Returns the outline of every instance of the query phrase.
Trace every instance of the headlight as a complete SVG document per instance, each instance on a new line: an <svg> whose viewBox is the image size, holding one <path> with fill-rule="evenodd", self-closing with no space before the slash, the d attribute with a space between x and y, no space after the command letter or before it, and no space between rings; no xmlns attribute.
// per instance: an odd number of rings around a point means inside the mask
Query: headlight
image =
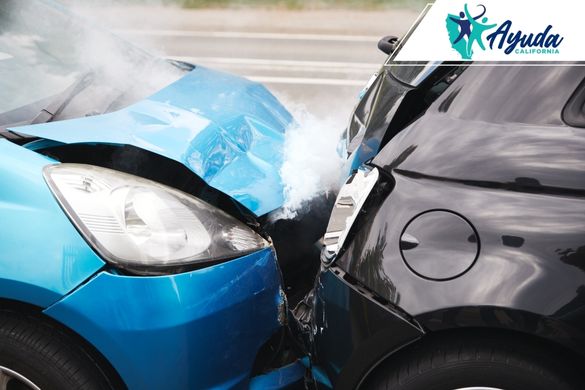
<svg viewBox="0 0 585 390"><path fill-rule="evenodd" d="M218 209L194 197L174 189L149 180L112 170L94 166L77 164L60 164L45 167L44 173L45 179L61 205L84 236L104 259L122 268L145 274L159 274L167 272L171 268L183 268L207 262L215 262L245 255L266 247L270 244L244 224Z"/></svg>

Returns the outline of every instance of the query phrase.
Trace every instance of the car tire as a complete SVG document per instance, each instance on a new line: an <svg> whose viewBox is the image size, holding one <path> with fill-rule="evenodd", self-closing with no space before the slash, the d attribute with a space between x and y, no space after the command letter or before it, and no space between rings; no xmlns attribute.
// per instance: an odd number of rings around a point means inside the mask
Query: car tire
<svg viewBox="0 0 585 390"><path fill-rule="evenodd" d="M580 380L563 362L566 357L550 350L535 347L527 342L520 342L513 337L482 336L473 338L452 335L445 337L436 337L430 341L420 343L389 359L376 368L363 384L360 389L385 390L454 390L458 389L545 390L573 390L585 388Z"/></svg>
<svg viewBox="0 0 585 390"><path fill-rule="evenodd" d="M4 388L35 389L34 385L43 390L59 390L72 389L95 390L111 389L111 385L97 365L87 353L79 346L79 342L48 322L43 320L36 316L8 311L0 311L0 372L0 382L9 382L0 384Z"/></svg>

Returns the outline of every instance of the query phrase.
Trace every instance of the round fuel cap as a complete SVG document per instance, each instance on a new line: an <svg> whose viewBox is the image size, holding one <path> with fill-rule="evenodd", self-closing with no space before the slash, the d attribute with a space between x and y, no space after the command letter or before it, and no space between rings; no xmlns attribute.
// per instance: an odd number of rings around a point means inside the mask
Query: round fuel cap
<svg viewBox="0 0 585 390"><path fill-rule="evenodd" d="M478 256L480 247L478 234L473 226L464 218L453 212L441 210L423 212L411 220L404 229L400 239L400 248L403 259L411 271L424 278L434 280L449 280L462 275L472 267Z"/></svg>

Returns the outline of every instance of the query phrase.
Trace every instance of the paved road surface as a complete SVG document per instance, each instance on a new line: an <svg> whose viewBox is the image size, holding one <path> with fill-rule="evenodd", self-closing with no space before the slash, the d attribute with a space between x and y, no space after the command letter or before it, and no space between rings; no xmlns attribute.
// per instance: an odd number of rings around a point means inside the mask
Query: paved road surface
<svg viewBox="0 0 585 390"><path fill-rule="evenodd" d="M418 15L416 11L404 9L377 11L324 10L304 11L234 9L220 10L187 10L163 7L103 7L99 9L81 10L104 22L122 36L159 54L242 75L266 84L271 91L289 105L303 105L311 112L320 117L338 117L341 122L346 120L362 87L385 59L385 55L377 50L376 43L382 35L400 35L405 33Z"/></svg>

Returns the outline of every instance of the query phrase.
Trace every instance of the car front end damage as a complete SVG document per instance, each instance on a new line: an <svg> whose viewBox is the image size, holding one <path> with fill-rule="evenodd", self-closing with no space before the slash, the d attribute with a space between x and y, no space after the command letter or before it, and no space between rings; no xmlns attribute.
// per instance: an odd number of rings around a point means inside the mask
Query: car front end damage
<svg viewBox="0 0 585 390"><path fill-rule="evenodd" d="M549 376L570 389L584 388L581 368L584 354L581 295L584 274L576 271L580 251L559 249L582 247L583 217L575 211L582 208L583 170L577 169L583 149L583 133L568 125L564 114L583 86L583 67L471 66L465 64L387 65L360 102L350 124L348 143L355 170L338 195L323 242L322 266L313 290L294 311L316 370L325 374L330 388L341 389L370 388L424 388L411 378L418 376L442 388L495 387L562 388L558 385L543 384ZM542 362L542 375L536 378L535 371L521 373L521 365L496 371L489 363L527 359L525 365ZM407 80L409 90L389 87L411 70L419 84ZM515 92L532 86L533 79L549 80L528 98ZM487 86L498 85L500 93L487 96L481 93ZM522 154L525 145L537 145L538 153ZM498 351L522 351L523 355L505 355ZM459 358L461 372L453 370ZM481 367L466 378L476 364ZM538 105L547 98L547 108ZM568 155L575 164L566 165ZM510 97L504 104L500 96Z"/></svg>
<svg viewBox="0 0 585 390"><path fill-rule="evenodd" d="M269 241L234 219L231 223L242 230L236 240L250 240L245 234L256 235L255 248L234 253L213 262L157 268L156 261L138 266L132 264L140 255L130 254L127 264L111 262L112 237L130 229L140 216L148 223L147 210L134 201L136 214L128 213L133 203L127 195L123 213L131 217L124 226L114 227L112 218L89 217L78 209L79 204L55 200L63 196L73 199L74 195L62 186L59 194L53 184L47 185L47 170L89 172L76 182L72 177L59 177L52 173L53 179L86 193L93 192L92 186L109 186L106 180L91 175L91 171L102 168L77 164L63 164L2 139L3 161L2 177L16 184L23 173L27 176L19 190L30 189L26 196L17 191L3 192L4 235L2 261L18 258L21 264L31 268L27 274L4 272L4 286L13 286L0 290L3 298L32 305L43 315L56 321L63 331L80 336L96 353L119 381L127 388L259 388L270 383L277 388L304 382L305 370L294 352L283 352L288 324L287 303L276 253ZM23 251L11 244L20 242L19 236L32 234L39 238L29 241L30 258L22 258ZM125 174L123 191L137 179L143 191L151 184L144 179ZM205 226L212 227L217 222L226 226L232 218L217 211L224 221L206 221ZM176 237L167 237L157 244L159 249L169 243L176 245ZM98 211L100 199L85 203ZM44 253L44 266L37 265L38 253ZM148 242L142 241L134 249L149 248ZM143 233L149 226L141 226L139 233ZM153 198L148 208L156 207ZM132 243L125 243L124 248L132 247ZM162 232L151 231L151 237ZM100 239L105 248L99 249Z"/></svg>
<svg viewBox="0 0 585 390"><path fill-rule="evenodd" d="M371 192L387 191L388 182L381 185L377 168L360 169L351 176L338 198L324 242L323 265L312 293L297 306L318 266L317 247L313 243L325 232L323 222L327 220L328 200L316 199L314 209L293 221L274 221L272 217L285 202L279 174L285 130L294 124L291 116L267 90L255 83L196 66L179 80L146 99L104 115L18 127L10 130L17 143L57 162L56 169L109 170L139 183L125 190L126 202L115 208L125 210L121 218L126 226L133 225L132 200L144 180L169 192L200 200L270 242L274 239L279 262L273 246L214 256L208 248L199 262L195 251L170 262L164 250L165 264L140 252L143 245L150 254L170 242L143 237L140 226L132 226L136 250L129 254L104 248L118 227L110 224L114 216L71 211L100 201L90 197L70 200L50 174L44 175L60 203L79 231L107 264L72 293L45 309L45 313L81 335L109 361L129 387L225 387L280 388L309 381L316 386L355 388L377 359L389 350L399 348L422 336L422 328L412 319L332 264ZM356 167L374 155L382 143L389 117L368 116L356 121L377 129L373 132L351 125L347 148L352 153L346 165ZM394 112L408 102L414 88L392 88L398 84L385 69L362 100L366 105L380 95L384 105ZM82 173L73 187L85 189L105 180ZM141 371L142 366L162 366L162 374L145 383ZM144 198L138 216L149 218L149 204L155 208L162 197ZM294 317L288 315L287 294L296 308ZM209 229L218 220L202 218L199 223ZM108 190L115 192L129 180L122 179ZM387 336L383 330L387 324L398 330ZM352 340L340 351L339 339ZM162 210L173 204L163 196ZM368 313L365 321L353 313ZM60 180L71 187L71 177ZM284 265L287 271L283 279L280 268ZM210 243L223 238L211 235ZM399 117L402 126L408 119ZM387 90L395 91L388 99ZM163 223L167 230L173 223Z"/></svg>
<svg viewBox="0 0 585 390"><path fill-rule="evenodd" d="M303 238L308 244L298 244L313 255L318 252L313 245L324 229L326 213L318 221L308 215L301 221L275 222L269 217L283 205L284 197L279 171L285 130L293 124L292 117L264 87L240 78L197 67L176 82L148 98L123 109L102 115L15 127L4 132L2 142L27 158L41 159L37 180L52 192L51 201L68 217L74 234L100 263L66 292L33 302L43 314L88 343L128 388L286 388L305 384L309 365L302 348L291 336L287 295L305 295L284 281L272 237L283 242L287 232L303 230L296 224L311 224ZM301 248L294 256L288 255L288 268L300 273L318 263L306 259ZM59 242L64 236L48 233L42 240ZM67 261L82 264L72 253ZM16 300L11 292L2 297Z"/></svg>
<svg viewBox="0 0 585 390"><path fill-rule="evenodd" d="M354 239L355 232L363 227L365 210L371 211L391 191L392 185L386 174L371 166L363 165L349 177L338 194L323 241L321 260L322 265L313 289L293 311L295 318L299 325L298 338L307 345L313 366L314 379L319 378L319 386L324 388L347 389L359 388L367 374L392 351L396 351L421 338L425 332L423 328L415 319L388 300L359 281L339 265L347 255L344 244ZM385 244L379 242L370 253L365 254L363 261L371 262L384 250ZM376 273L380 271L374 268L371 272Z"/></svg>
<svg viewBox="0 0 585 390"><path fill-rule="evenodd" d="M124 275L109 269L102 270L72 293L44 310L45 314L74 330L98 349L115 368L128 388L145 389L178 388L245 388L250 384L251 376L258 353L271 336L280 333L286 324L286 303L282 290L280 273L273 248L267 248L258 252L211 267L173 275L149 276Z"/></svg>

